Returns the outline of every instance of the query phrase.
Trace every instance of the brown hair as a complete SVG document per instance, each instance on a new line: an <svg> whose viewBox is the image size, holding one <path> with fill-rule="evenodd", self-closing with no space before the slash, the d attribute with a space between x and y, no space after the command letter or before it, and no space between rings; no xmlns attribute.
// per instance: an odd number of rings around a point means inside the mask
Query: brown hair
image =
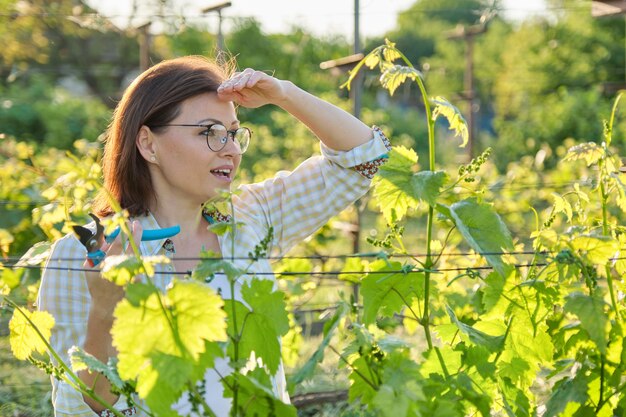
<svg viewBox="0 0 626 417"><path fill-rule="evenodd" d="M231 64L221 66L206 58L198 56L188 56L161 62L142 73L125 91L113 114L113 118L106 134L103 161L104 188L95 199L93 209L98 216L103 217L114 214L110 202L111 197L118 201L123 209L127 209L131 216L144 215L148 212L149 203L154 199L154 191L148 167L136 146L136 136L143 125L150 127L155 132L161 129L153 126L170 123L179 113L182 101L203 93L216 92L218 87L229 75L231 71L225 68Z"/></svg>

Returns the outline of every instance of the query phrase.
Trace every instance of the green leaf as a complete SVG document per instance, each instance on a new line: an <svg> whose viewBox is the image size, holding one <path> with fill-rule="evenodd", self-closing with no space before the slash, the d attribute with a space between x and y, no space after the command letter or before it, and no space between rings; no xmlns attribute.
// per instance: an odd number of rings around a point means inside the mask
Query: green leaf
<svg viewBox="0 0 626 417"><path fill-rule="evenodd" d="M567 221L570 222L573 215L573 211L570 203L563 197L556 193L551 193L555 200L554 205L554 213L564 213L567 217Z"/></svg>
<svg viewBox="0 0 626 417"><path fill-rule="evenodd" d="M450 130L454 130L456 136L460 136L462 139L462 143L459 147L464 147L467 145L469 138L467 124L459 109L450 103L445 98L438 96L431 100L435 107L434 107L432 115L433 120L436 120L440 115L445 117L448 121Z"/></svg>
<svg viewBox="0 0 626 417"><path fill-rule="evenodd" d="M340 319L348 312L345 304L340 304L331 318L324 323L323 333L324 335L322 342L317 347L314 353L307 361L293 376L290 380L290 385L296 386L305 380L310 378L314 375L314 371L318 363L320 363L324 358L324 352L330 343L335 331L340 323Z"/></svg>
<svg viewBox="0 0 626 417"><path fill-rule="evenodd" d="M35 352L45 353L47 349L46 344L50 340L51 330L54 327L55 321L53 316L47 312L43 311L37 311L31 312L22 308L16 308L9 323L9 330L10 332L9 341L13 355L20 360L25 360ZM35 326L44 339L44 341L34 328Z"/></svg>
<svg viewBox="0 0 626 417"><path fill-rule="evenodd" d="M306 259L298 258L295 259L291 258L284 258L274 267L274 271L281 279L291 279L295 277L301 277L308 276L307 273L313 271L313 265L310 259Z"/></svg>
<svg viewBox="0 0 626 417"><path fill-rule="evenodd" d="M226 315L222 308L223 300L207 285L194 281L180 281L174 280L165 294L154 292L145 297L137 297L138 305L133 305L129 300L122 300L115 309L114 315L116 319L111 330L114 346L118 351L118 370L121 378L125 380L135 380L138 393L152 409L167 411L188 383L194 383L202 373L193 369L203 364L211 363L206 357L207 342L226 341Z"/></svg>
<svg viewBox="0 0 626 417"><path fill-rule="evenodd" d="M7 286L8 290L7 294L12 290L16 288L20 285L22 277L24 274L25 269L20 268L16 269L9 268L5 268L0 270L1 274L0 275L0 288L3 284Z"/></svg>
<svg viewBox="0 0 626 417"><path fill-rule="evenodd" d="M361 258L355 257L351 257L346 259L344 266L341 271L343 273L337 276L341 281L345 281L357 284L361 281L361 278L364 274L366 263ZM359 272L355 274L347 274L343 272Z"/></svg>
<svg viewBox="0 0 626 417"><path fill-rule="evenodd" d="M418 199L426 202L433 207L436 203L436 200L440 193L441 188L446 184L449 178L448 174L443 171L421 171L414 174L411 179L411 183L414 192L414 196Z"/></svg>
<svg viewBox="0 0 626 417"><path fill-rule="evenodd" d="M563 161L574 161L584 159L589 167L596 163L606 155L604 149L593 142L587 142L571 147L563 159Z"/></svg>
<svg viewBox="0 0 626 417"><path fill-rule="evenodd" d="M406 305L410 306L413 299L418 297L418 294L423 294L424 281L424 277L423 273L411 272L406 273L390 272L387 274L369 274L362 280L361 292L363 299L363 323L370 324L375 322L378 314L384 317L390 317L397 313L401 312ZM400 262L389 262L385 260L379 260L370 264L370 272L398 271L403 269Z"/></svg>
<svg viewBox="0 0 626 417"><path fill-rule="evenodd" d="M273 291L274 282L270 280L255 278L244 284L241 289L241 293L243 298L252 309L253 313L264 317L271 325L275 330L277 334L282 336L288 332L289 328L289 323L283 291Z"/></svg>
<svg viewBox="0 0 626 417"><path fill-rule="evenodd" d="M504 262L502 256L496 253L513 249L513 243L509 230L497 213L494 212L491 206L479 202L475 199L471 198L454 203L450 208L450 213L458 229L473 250L483 254L489 264L499 273L504 277L508 276L508 271L512 268Z"/></svg>
<svg viewBox="0 0 626 417"><path fill-rule="evenodd" d="M446 372L450 375L455 375L459 370L462 364L462 352L453 350L448 344L429 350L424 353L425 360L422 364L420 370L421 373L424 378L429 378L431 374L435 374L445 376L445 373L441 365L436 349L438 349L441 356L446 367Z"/></svg>
<svg viewBox="0 0 626 417"><path fill-rule="evenodd" d="M416 208L420 201L415 197L412 183L413 171L416 167L417 161L417 154L412 149L408 149L404 147L394 147L389 154L389 160L385 165L381 166L373 181L374 191L374 196L379 207L388 223L392 223L393 219L393 214L394 210L397 220L401 220L406 214L408 210Z"/></svg>
<svg viewBox="0 0 626 417"><path fill-rule="evenodd" d="M222 259L214 259L216 258L215 254L208 252L202 252L200 258L208 257L212 259L203 259L192 272L192 278L202 282L209 281L216 273L223 272L227 277L231 281L236 279L243 275L244 271L240 269L230 262Z"/></svg>
<svg viewBox="0 0 626 417"><path fill-rule="evenodd" d="M224 396L227 398L233 398L233 392L231 388L237 381L238 391L238 408L235 414L240 417L258 417L262 416L283 417L297 417L297 410L293 405L284 403L276 397L268 385L269 383L268 378L261 375L256 371L245 375L241 374L226 376L224 383Z"/></svg>
<svg viewBox="0 0 626 417"><path fill-rule="evenodd" d="M47 241L42 241L44 242L39 242L32 246L28 250L20 259L15 265L16 267L35 266L40 265L46 261L49 257L52 243Z"/></svg>
<svg viewBox="0 0 626 417"><path fill-rule="evenodd" d="M569 243L573 251L577 252L591 263L597 265L605 265L617 254L619 249L617 241L609 237L599 236L592 236L584 235L582 236L578 236L573 239Z"/></svg>
<svg viewBox="0 0 626 417"><path fill-rule="evenodd" d="M114 256L108 256L104 259L102 269L102 277L116 284L116 285L123 286L130 283L135 276L145 273L144 267L141 259L134 256L122 255L116 255Z"/></svg>
<svg viewBox="0 0 626 417"><path fill-rule="evenodd" d="M349 378L351 382L348 393L351 402L358 398L361 403L368 404L375 398L377 392L371 384L372 373L365 357L361 356L351 363ZM369 378L366 380L363 378Z"/></svg>
<svg viewBox="0 0 626 417"><path fill-rule="evenodd" d="M590 338L597 346L601 353L606 353L607 345L607 338L609 327L609 319L606 310L608 305L601 296L599 291L596 291L593 296L586 295L580 292L571 293L566 298L564 309L567 312L576 315L580 321L581 327L588 333Z"/></svg>
<svg viewBox="0 0 626 417"><path fill-rule="evenodd" d="M566 406L571 403L585 404L588 398L588 379L584 374L584 372L578 372L574 378L565 378L555 384L555 388L547 402L544 417L553 417L558 416L561 412L565 410Z"/></svg>
<svg viewBox="0 0 626 417"><path fill-rule="evenodd" d="M486 348L491 352L496 352L501 350L504 344L504 335L496 336L489 335L466 324L458 320L453 310L448 306L446 306L446 310L451 320L463 334L467 335L470 341L475 344Z"/></svg>
<svg viewBox="0 0 626 417"><path fill-rule="evenodd" d="M112 367L102 362L92 355L88 353L78 346L73 346L68 352L70 359L72 370L76 372L87 369L93 372L97 372L103 374L111 383L115 387L120 390L124 387L124 383L118 375L115 367Z"/></svg>
<svg viewBox="0 0 626 417"><path fill-rule="evenodd" d="M251 310L239 301L225 300L225 309L228 314L228 332L232 340L233 339L239 338L239 356L237 359L242 363L246 363L254 351L256 359L260 358L271 374L276 372L280 363L280 357L281 353L279 339L279 335L276 330L275 324L270 321L266 315ZM234 358L234 346L231 342L228 347L228 353L231 358ZM236 319L233 315L233 302L234 304Z"/></svg>
<svg viewBox="0 0 626 417"><path fill-rule="evenodd" d="M381 75L380 78L381 85L388 90L390 95L392 96L397 88L406 81L407 78L415 81L418 77L422 78L421 72L414 68L401 65L388 65Z"/></svg>

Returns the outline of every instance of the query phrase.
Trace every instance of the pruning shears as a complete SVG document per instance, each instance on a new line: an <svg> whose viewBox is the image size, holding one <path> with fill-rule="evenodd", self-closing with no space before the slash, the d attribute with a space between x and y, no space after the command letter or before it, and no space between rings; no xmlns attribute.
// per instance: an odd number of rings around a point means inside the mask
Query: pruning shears
<svg viewBox="0 0 626 417"><path fill-rule="evenodd" d="M105 258L105 253L101 248L103 242L112 243L120 232L120 227L116 228L110 235L104 235L104 228L100 222L99 218L92 213L88 215L94 219L96 226L96 231L94 232L85 227L76 225L72 226L73 230L78 236L80 242L84 245L87 250L87 259L91 267L98 265ZM141 241L148 241L164 239L172 237L180 232L180 226L176 225L168 228L145 230L142 231Z"/></svg>

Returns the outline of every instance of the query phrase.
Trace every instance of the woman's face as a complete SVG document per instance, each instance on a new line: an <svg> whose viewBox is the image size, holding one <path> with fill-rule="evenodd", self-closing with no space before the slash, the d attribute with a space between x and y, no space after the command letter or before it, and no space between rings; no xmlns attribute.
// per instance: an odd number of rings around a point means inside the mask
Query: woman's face
<svg viewBox="0 0 626 417"><path fill-rule="evenodd" d="M207 147L206 127L198 126L169 126L159 133L153 133L155 137L155 152L158 163L152 171L157 193L165 192L168 198L180 198L191 199L194 203L201 204L225 190L229 190L241 160L238 148L230 138L224 148L216 152ZM238 129L239 125L233 103L218 100L216 93L205 93L182 101L180 114L167 124L204 125L218 123L230 130Z"/></svg>

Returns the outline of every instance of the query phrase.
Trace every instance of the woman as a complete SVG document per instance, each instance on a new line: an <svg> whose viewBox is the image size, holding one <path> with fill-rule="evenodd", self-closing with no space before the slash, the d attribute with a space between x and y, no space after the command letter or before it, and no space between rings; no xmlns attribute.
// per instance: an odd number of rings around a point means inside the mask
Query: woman
<svg viewBox="0 0 626 417"><path fill-rule="evenodd" d="M208 228L209 223L224 221L228 216L216 211L202 213L203 203L229 189L252 133L241 125L234 105L254 108L268 104L279 106L300 120L320 139L322 155L308 159L290 173L282 173L264 182L240 187L241 191L233 197L234 216L245 225L235 233L235 256L246 257L273 227L272 249L285 253L366 192L372 175L383 161L389 145L379 130L369 128L348 113L303 91L290 82L250 69L228 76L224 69L201 57L185 57L162 62L140 75L126 91L115 111L107 136L103 161L105 189L131 214L134 240L138 241L143 230L180 226L180 233L167 240L141 242L141 255L167 254L173 261L163 271L191 271L202 248L230 257L230 233L218 236ZM110 333L115 305L124 297L122 289L101 278L98 267L90 268L88 262L68 265L79 271L44 270L39 297L39 309L49 311L56 319L51 345L67 360L67 349L76 344L104 362L116 355ZM65 383L53 381L53 402L57 416L85 416L108 415L101 405L75 391ZM218 371L207 372L207 401L219 417L228 415L230 400L223 398ZM55 243L48 266L65 259L85 255L85 248L74 235L68 235ZM78 375L103 398L120 410L126 409L125 401L110 392L110 383L97 375L83 372ZM99 218L113 214L108 197L103 192L94 204ZM282 367L273 381L276 396L288 402ZM232 298L226 279L218 276L211 284L225 299ZM119 238L110 245L101 248L108 255L123 253ZM164 290L173 276L159 273L154 278L155 284ZM254 265L254 272L271 272L269 262L263 259ZM179 411L186 414L189 406L181 402ZM216 367L223 372L228 368L219 362Z"/></svg>

